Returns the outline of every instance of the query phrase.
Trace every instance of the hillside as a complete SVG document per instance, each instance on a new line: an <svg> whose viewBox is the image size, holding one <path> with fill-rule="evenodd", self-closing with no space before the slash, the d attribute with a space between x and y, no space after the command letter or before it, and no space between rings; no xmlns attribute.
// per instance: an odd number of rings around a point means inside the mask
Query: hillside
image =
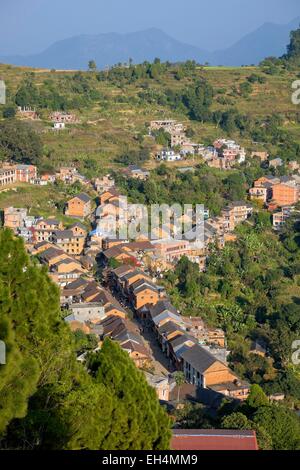
<svg viewBox="0 0 300 470"><path fill-rule="evenodd" d="M78 75L74 72L24 68L0 65L0 78L5 80L8 91L8 107L15 104L15 95L28 79L40 93L54 100L47 109L45 105L37 106L40 119L29 123L40 134L44 147L44 163L50 166L73 163L82 168L83 164L87 159L96 161L101 170L117 165L115 158L130 149L148 148L154 151L156 143L149 137L145 124L153 119L171 117L182 121L195 132L193 138L195 142L208 143L226 133L214 123L191 120L183 106L175 106L165 99L166 93L182 93L189 87L193 87L198 80L206 80L213 88L212 112L218 111L223 113L235 109L252 119L265 120L267 116L280 114L283 118L283 129L291 133L294 139L299 142L298 108L291 103L291 84L296 78L296 72L278 69L277 73L271 75L267 69L251 67L236 68L216 67L195 68L190 72L175 66L163 67L155 78L147 76L130 80L123 77L126 69L113 69L110 75L100 77L95 72L83 72ZM59 133L53 131L49 117L50 111L58 109L63 99L68 111L74 112L81 123L68 125L66 130ZM253 83L249 94L240 92L240 86L246 83L249 77L255 75L263 78L263 83ZM231 137L236 138L248 148L252 148L252 143L248 136L235 131L230 133ZM271 151L276 152L279 147L269 145ZM29 106L33 103L24 101ZM6 107L1 106L0 111Z"/></svg>

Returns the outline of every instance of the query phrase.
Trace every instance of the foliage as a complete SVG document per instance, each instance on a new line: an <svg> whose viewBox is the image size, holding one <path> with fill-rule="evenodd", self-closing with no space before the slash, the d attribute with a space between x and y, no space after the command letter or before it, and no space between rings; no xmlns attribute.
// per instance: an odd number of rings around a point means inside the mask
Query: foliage
<svg viewBox="0 0 300 470"><path fill-rule="evenodd" d="M168 448L170 436L168 429L169 423L167 416L157 400L155 390L148 385L142 372L137 369L126 353L115 343L110 340L106 339L100 351L90 357L89 366L97 382L103 384L109 389L113 404L111 426L110 432L104 437L103 448L109 450L163 450Z"/></svg>
<svg viewBox="0 0 300 470"><path fill-rule="evenodd" d="M10 119L0 123L0 160L9 159L16 162L37 164L42 156L42 144L39 135L33 130L29 124Z"/></svg>
<svg viewBox="0 0 300 470"><path fill-rule="evenodd" d="M0 231L0 312L1 340L5 341L7 349L7 363L0 366L0 420L1 449L110 449L110 442L117 449L127 449L127 445L140 445L148 449L168 449L170 435L168 418L160 406L155 393L147 384L142 373L138 371L126 353L117 344L106 344L96 357L100 362L92 376L76 358L76 349L81 349L83 336L76 334L76 342L66 323L62 322L58 288L51 282L45 269L32 263L26 254L21 239L15 238L8 229ZM95 347L95 338L88 338L88 347ZM114 421L120 412L120 423ZM115 430L119 424L119 434Z"/></svg>

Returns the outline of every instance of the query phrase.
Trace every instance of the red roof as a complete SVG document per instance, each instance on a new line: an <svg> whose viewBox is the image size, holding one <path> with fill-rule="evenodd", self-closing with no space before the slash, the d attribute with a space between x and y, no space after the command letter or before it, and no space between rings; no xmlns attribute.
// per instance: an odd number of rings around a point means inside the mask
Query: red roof
<svg viewBox="0 0 300 470"><path fill-rule="evenodd" d="M174 450L232 450L258 450L258 448L255 431L237 430L189 430L175 429L173 432L173 436L171 442L171 448Z"/></svg>

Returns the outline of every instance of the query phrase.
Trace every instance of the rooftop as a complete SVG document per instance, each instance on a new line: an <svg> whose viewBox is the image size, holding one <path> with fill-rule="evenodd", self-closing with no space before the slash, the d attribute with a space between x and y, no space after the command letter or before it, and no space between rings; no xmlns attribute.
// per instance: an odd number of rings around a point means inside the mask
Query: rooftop
<svg viewBox="0 0 300 470"><path fill-rule="evenodd" d="M171 448L174 450L231 450L258 450L256 435L255 431L241 430L183 430L175 429L173 432L173 436L171 442Z"/></svg>

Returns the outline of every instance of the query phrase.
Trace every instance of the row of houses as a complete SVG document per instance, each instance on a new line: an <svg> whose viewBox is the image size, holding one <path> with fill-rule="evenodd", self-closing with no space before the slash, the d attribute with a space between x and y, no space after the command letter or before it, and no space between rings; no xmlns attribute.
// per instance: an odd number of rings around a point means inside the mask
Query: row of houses
<svg viewBox="0 0 300 470"><path fill-rule="evenodd" d="M20 208L8 207L3 210L4 222L4 226L13 230L16 234L21 236L27 244L33 244L43 242L48 242L53 243L68 254L75 256L80 256L83 252L87 235L87 230L85 225L78 221L74 223L66 229L65 228L61 221L54 218L45 218L30 216L29 217L27 208Z"/></svg>
<svg viewBox="0 0 300 470"><path fill-rule="evenodd" d="M247 398L249 391L249 384L240 380L235 373L231 371L226 363L227 353L224 333L221 329L207 328L202 319L196 318L184 318L170 302L163 288L159 286L144 272L129 265L124 264L114 269L109 269L106 279L111 291L120 297L132 308L139 319L146 325L152 329L162 350L169 360L170 367L183 371L187 382L198 388L209 389L213 392L235 399L243 400Z"/></svg>
<svg viewBox="0 0 300 470"><path fill-rule="evenodd" d="M88 185L89 181L82 175L78 171L75 167L62 167L55 173L50 173L44 172L38 176L37 167L34 165L4 163L3 163L0 165L0 187L5 187L17 183L24 183L37 184L43 186L60 180L66 184L72 184L76 182L79 182L84 185Z"/></svg>

